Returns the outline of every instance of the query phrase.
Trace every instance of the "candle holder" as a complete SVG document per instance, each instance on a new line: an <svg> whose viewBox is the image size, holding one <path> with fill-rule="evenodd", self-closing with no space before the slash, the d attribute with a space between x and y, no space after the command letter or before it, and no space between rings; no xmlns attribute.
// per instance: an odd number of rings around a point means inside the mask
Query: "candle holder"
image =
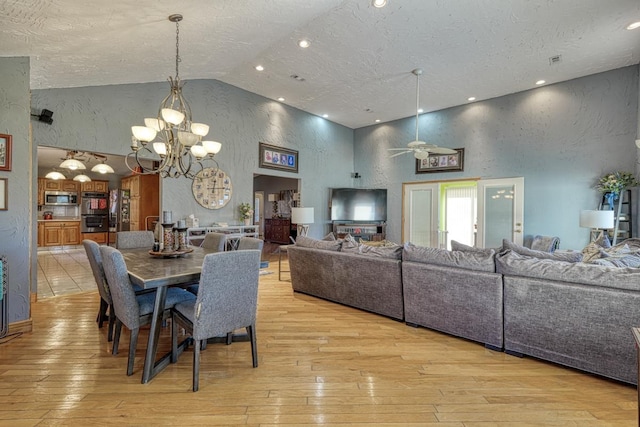
<svg viewBox="0 0 640 427"><path fill-rule="evenodd" d="M163 242L164 248L163 246L162 252L172 252L174 251L173 247L174 243L173 228L173 223L162 223L163 231Z"/></svg>
<svg viewBox="0 0 640 427"><path fill-rule="evenodd" d="M179 251L184 251L188 248L186 235L187 237L187 229L189 229L185 227L183 228L175 228L176 234L175 232L176 242L177 247L176 250Z"/></svg>

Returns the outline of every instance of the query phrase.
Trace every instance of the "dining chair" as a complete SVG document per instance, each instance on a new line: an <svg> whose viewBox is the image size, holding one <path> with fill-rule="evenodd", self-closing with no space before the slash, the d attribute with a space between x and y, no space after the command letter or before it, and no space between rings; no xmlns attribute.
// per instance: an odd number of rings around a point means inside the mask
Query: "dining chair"
<svg viewBox="0 0 640 427"><path fill-rule="evenodd" d="M261 252L257 250L244 250L214 253L206 255L203 262L200 284L200 290L195 301L188 301L176 304L172 311L172 345L171 362L177 362L178 356L177 340L178 324L191 334L194 341L193 374L193 392L198 391L201 343L209 338L218 337L236 329L245 328L250 341L253 367L258 367L255 326L256 320L260 257Z"/></svg>
<svg viewBox="0 0 640 427"><path fill-rule="evenodd" d="M213 232L205 233L205 237L201 245L202 248L206 249L210 252L221 252L225 250L226 244L226 234L222 233Z"/></svg>
<svg viewBox="0 0 640 427"><path fill-rule="evenodd" d="M112 354L117 355L122 325L123 323L130 331L130 338L127 369L127 376L132 375L139 332L140 327L151 323L155 299L155 292L136 295L128 273L126 263L120 251L108 246L99 246L105 274L109 287L116 319L115 332ZM164 316L168 317L171 308L176 304L188 301L195 301L194 295L179 288L172 287L167 290Z"/></svg>
<svg viewBox="0 0 640 427"><path fill-rule="evenodd" d="M227 243L227 235L223 233L210 232L206 234L201 246L203 248L209 253L221 252L225 251ZM197 295L199 286L198 284L193 284L185 288L187 291Z"/></svg>
<svg viewBox="0 0 640 427"><path fill-rule="evenodd" d="M111 342L113 338L113 332L115 320L115 315L113 308L110 290L105 276L99 246L95 241L85 239L82 243L91 267L92 271L100 296L100 304L97 319L98 327L102 328L104 321L108 318L108 342ZM107 308L109 312L107 316Z"/></svg>
<svg viewBox="0 0 640 427"><path fill-rule="evenodd" d="M152 249L155 240L153 231L122 231L116 233L116 249L124 249L147 248Z"/></svg>
<svg viewBox="0 0 640 427"><path fill-rule="evenodd" d="M262 251L264 243L264 241L260 239L251 237L241 237L238 243L237 250L247 250L256 249Z"/></svg>

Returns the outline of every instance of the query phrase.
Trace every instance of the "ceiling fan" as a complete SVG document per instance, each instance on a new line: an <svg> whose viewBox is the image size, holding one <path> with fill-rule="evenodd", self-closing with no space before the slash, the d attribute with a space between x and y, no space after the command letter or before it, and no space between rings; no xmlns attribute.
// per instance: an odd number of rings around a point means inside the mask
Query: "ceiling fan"
<svg viewBox="0 0 640 427"><path fill-rule="evenodd" d="M411 71L416 77L416 123L415 140L408 143L406 148L389 148L388 151L401 151L390 156L391 158L408 153L413 153L416 159L427 159L430 153L441 154L456 154L455 150L438 146L433 144L429 144L423 141L419 140L418 132L419 106L419 79L423 72L422 68L418 68Z"/></svg>

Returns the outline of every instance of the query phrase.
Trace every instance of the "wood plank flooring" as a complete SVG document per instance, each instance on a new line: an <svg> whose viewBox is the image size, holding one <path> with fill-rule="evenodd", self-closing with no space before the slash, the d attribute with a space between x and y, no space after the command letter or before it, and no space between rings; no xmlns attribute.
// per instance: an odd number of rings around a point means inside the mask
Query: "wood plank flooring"
<svg viewBox="0 0 640 427"><path fill-rule="evenodd" d="M271 426L352 425L405 426L477 427L572 426L637 426L637 399L636 388L530 358L519 358L485 349L482 345L421 328L414 328L380 316L292 292L290 282L277 280L277 254L269 265L272 274L261 276L257 328L259 367L252 369L249 343L240 342L229 345L211 343L202 354L200 392L191 392L192 349L146 385L140 383L147 331L141 333L133 377L125 376L129 333L122 337L120 355L111 356L105 328L98 329L95 320L98 304L96 291L41 299L33 305L34 332L0 342L0 426L37 426L70 425L87 426L226 425ZM164 350L169 348L169 328L165 328L161 339Z"/></svg>

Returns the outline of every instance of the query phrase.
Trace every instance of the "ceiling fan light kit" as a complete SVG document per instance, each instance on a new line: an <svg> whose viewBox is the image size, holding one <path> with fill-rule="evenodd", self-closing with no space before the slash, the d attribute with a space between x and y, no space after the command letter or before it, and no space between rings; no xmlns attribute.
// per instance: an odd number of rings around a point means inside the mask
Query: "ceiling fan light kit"
<svg viewBox="0 0 640 427"><path fill-rule="evenodd" d="M413 153L415 158L421 160L427 159L431 153L442 154L457 154L455 150L443 147L439 147L433 144L429 144L419 139L419 115L420 111L419 100L419 78L423 73L423 69L417 68L411 71L416 77L416 109L415 136L415 140L408 143L406 148L389 148L388 151L401 151L390 156L391 158L408 153Z"/></svg>

